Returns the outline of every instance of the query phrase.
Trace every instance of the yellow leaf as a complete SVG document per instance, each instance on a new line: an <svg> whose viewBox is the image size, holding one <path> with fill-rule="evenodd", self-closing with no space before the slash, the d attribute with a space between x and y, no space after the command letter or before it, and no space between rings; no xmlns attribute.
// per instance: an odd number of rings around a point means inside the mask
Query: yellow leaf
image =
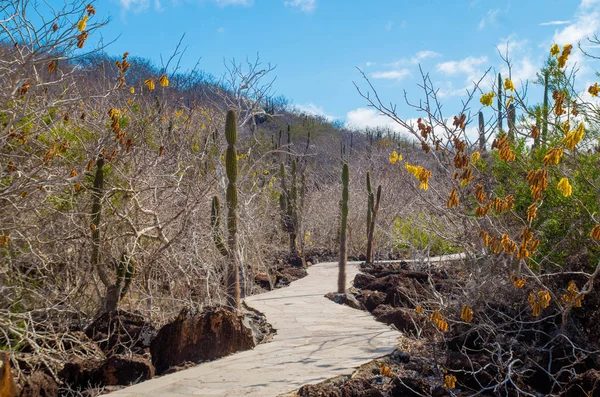
<svg viewBox="0 0 600 397"><path fill-rule="evenodd" d="M493 91L486 94L483 94L480 99L481 104L485 106L491 106L492 104L493 99L495 96L495 91L494 93Z"/></svg>
<svg viewBox="0 0 600 397"><path fill-rule="evenodd" d="M168 87L169 85L169 81L166 75L161 75L159 79L159 84L163 87Z"/></svg>
<svg viewBox="0 0 600 397"><path fill-rule="evenodd" d="M77 27L80 32L83 32L85 29L87 24L88 16L86 15L77 23Z"/></svg>
<svg viewBox="0 0 600 397"><path fill-rule="evenodd" d="M466 305L464 305L461 312L461 319L468 323L472 322L474 313L473 310Z"/></svg>
<svg viewBox="0 0 600 397"><path fill-rule="evenodd" d="M155 89L155 84L152 78L149 78L145 80L144 83L151 91Z"/></svg>
<svg viewBox="0 0 600 397"><path fill-rule="evenodd" d="M559 182L557 187L559 191L560 190L564 197L568 197L573 194L572 193L572 187L569 182L568 178L562 178Z"/></svg>
<svg viewBox="0 0 600 397"><path fill-rule="evenodd" d="M380 366L380 374L384 376L390 377L394 377L394 373L384 364L382 363Z"/></svg>
<svg viewBox="0 0 600 397"><path fill-rule="evenodd" d="M454 375L445 375L444 380L444 388L448 388L453 389L456 387L456 383L457 379Z"/></svg>

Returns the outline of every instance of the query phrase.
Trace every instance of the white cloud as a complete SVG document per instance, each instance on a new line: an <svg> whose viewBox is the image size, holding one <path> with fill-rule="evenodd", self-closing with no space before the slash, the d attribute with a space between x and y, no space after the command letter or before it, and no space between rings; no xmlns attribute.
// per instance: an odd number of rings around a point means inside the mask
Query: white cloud
<svg viewBox="0 0 600 397"><path fill-rule="evenodd" d="M409 60L413 64L417 64L424 60L429 58L433 58L441 56L441 54L434 51L428 50L424 50L416 53L414 57Z"/></svg>
<svg viewBox="0 0 600 397"><path fill-rule="evenodd" d="M437 89L437 97L442 98L447 98L465 96L467 95L467 90L473 88L470 86L456 88L452 82L447 81L442 83L438 84Z"/></svg>
<svg viewBox="0 0 600 397"><path fill-rule="evenodd" d="M471 56L458 61L448 61L440 63L436 66L436 70L443 73L451 75L460 74L466 74L471 75L477 72L477 67L487 62L488 58L485 56L477 57L473 57Z"/></svg>
<svg viewBox="0 0 600 397"><path fill-rule="evenodd" d="M489 9L487 13L480 21L478 28L481 30L487 26L496 24L498 15L500 14L501 10L499 9Z"/></svg>
<svg viewBox="0 0 600 397"><path fill-rule="evenodd" d="M600 0L582 0L572 20L565 22L568 22L567 26L559 30L556 30L553 37L553 42L560 45L571 44L575 46L578 42L594 35L600 28Z"/></svg>
<svg viewBox="0 0 600 397"><path fill-rule="evenodd" d="M560 30L556 31L553 37L554 42L560 45L571 44L576 45L579 41L593 36L600 26L598 18L600 17L598 10L596 11L578 14L576 20L571 24Z"/></svg>
<svg viewBox="0 0 600 397"><path fill-rule="evenodd" d="M371 74L371 77L375 79L401 80L411 75L411 74L410 70L406 69L398 69L400 70L385 71L379 72L375 72Z"/></svg>
<svg viewBox="0 0 600 397"><path fill-rule="evenodd" d="M547 26L560 25L564 25L569 24L572 22L569 20L554 20L556 21L552 21L544 22L540 23L539 26Z"/></svg>
<svg viewBox="0 0 600 397"><path fill-rule="evenodd" d="M316 0L291 0L289 1L285 1L284 4L285 6L297 8L301 10L301 11L305 13L309 13L313 12L316 8L317 7Z"/></svg>
<svg viewBox="0 0 600 397"><path fill-rule="evenodd" d="M332 115L326 113L326 111L321 107L311 102L305 104L291 105L292 110L297 112L315 116L321 116L325 118L330 121L336 120L336 117Z"/></svg>
<svg viewBox="0 0 600 397"><path fill-rule="evenodd" d="M530 57L525 56L521 58L517 61L512 64L510 76L516 87L518 88L519 83L525 83L529 81L535 80L536 74L540 69L541 65L536 64ZM500 70L503 76L508 76L509 74L506 65Z"/></svg>
<svg viewBox="0 0 600 397"><path fill-rule="evenodd" d="M418 52L410 58L403 58L397 61L383 64L383 66L390 69L390 70L377 71L370 74L373 79L383 79L400 81L412 75L409 67L416 65L427 59L442 56L438 53L430 50L423 50ZM367 61L366 66L373 66L375 63Z"/></svg>
<svg viewBox="0 0 600 397"><path fill-rule="evenodd" d="M386 31L391 31L394 25L394 22L392 21L388 21L385 26L386 27L384 27Z"/></svg>
<svg viewBox="0 0 600 397"><path fill-rule="evenodd" d="M370 67L376 65L376 64L377 63L368 61L364 64L368 67Z"/></svg>
<svg viewBox="0 0 600 397"><path fill-rule="evenodd" d="M385 66L395 68L399 68L408 65L416 65L427 59L441 56L441 54L434 51L428 50L423 50L416 53L410 58L403 58L393 62L385 64Z"/></svg>
<svg viewBox="0 0 600 397"><path fill-rule="evenodd" d="M528 40L524 39L520 41L514 33L509 36L501 39L497 47L500 53L504 56L508 52L508 56L512 58L516 55L521 55L527 50Z"/></svg>
<svg viewBox="0 0 600 397"><path fill-rule="evenodd" d="M580 4L580 9L585 10L594 6L600 3L600 0L582 0Z"/></svg>
<svg viewBox="0 0 600 397"><path fill-rule="evenodd" d="M368 127L382 127L389 128L396 132L406 132L406 130L387 116L382 115L372 108L366 108L358 108L347 113L345 127L353 129L362 129Z"/></svg>
<svg viewBox="0 0 600 397"><path fill-rule="evenodd" d="M217 30L218 33L223 33L225 30L225 28L223 27L219 27Z"/></svg>

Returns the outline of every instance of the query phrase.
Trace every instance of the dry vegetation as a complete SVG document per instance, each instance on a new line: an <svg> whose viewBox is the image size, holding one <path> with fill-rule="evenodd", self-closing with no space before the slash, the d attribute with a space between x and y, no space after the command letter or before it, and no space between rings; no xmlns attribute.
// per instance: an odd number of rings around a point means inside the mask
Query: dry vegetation
<svg viewBox="0 0 600 397"><path fill-rule="evenodd" d="M288 112L284 99L272 96L273 68L257 59L228 63L228 71L221 80L199 71L179 71L180 46L161 68L128 56L110 57L94 41L104 22L96 20L94 5L77 1L60 9L40 8L46 19L34 22L25 13L39 5L17 0L0 5L0 349L10 351L15 375L21 385L36 371L44 371L60 383L58 374L64 364L75 359L105 356L82 332L99 315L119 309L137 313L158 327L174 317L184 307L226 304L228 260L215 245L210 206L214 195L226 203L225 113L232 108L238 118L237 163L237 240L233 254L240 267L242 296L262 291L254 282L256 275L275 272L279 259L291 260L297 254L311 261L338 257L342 163L350 166L347 243L349 258L364 258L367 242L367 171L383 192L374 234L375 260L462 252L468 255L464 265L445 274L446 280L409 297L402 305L422 316L415 333L420 343L435 347L441 356L431 358L439 387L442 371L459 379L445 384L446 393L513 395L559 394L574 387L572 383L599 366L597 321L599 298L594 286L599 270L599 238L598 108L573 88L574 73L567 72L570 48L554 49L539 79L547 94L539 104L499 75L493 94L481 92L477 83L459 114L442 115L435 89L425 74L422 81L424 100L412 106L423 115L417 125L408 123L382 103L367 79L370 94L359 90L368 102L410 131L410 140L381 129L349 132L320 118ZM292 167L297 167L297 184L304 174L303 193L291 212L281 212L280 198L291 185ZM476 138L466 136L479 106L494 106L499 116L480 126ZM454 367L440 358L461 355L471 366ZM281 163L286 170L288 185L282 185ZM588 90L593 97L598 95L597 84ZM487 357L483 366L469 360ZM77 393L64 384L62 394Z"/></svg>

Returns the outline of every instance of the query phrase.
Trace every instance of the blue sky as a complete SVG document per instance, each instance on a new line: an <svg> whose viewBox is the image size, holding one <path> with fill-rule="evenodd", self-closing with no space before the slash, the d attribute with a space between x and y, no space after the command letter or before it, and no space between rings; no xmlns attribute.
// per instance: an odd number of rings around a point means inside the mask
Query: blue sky
<svg viewBox="0 0 600 397"><path fill-rule="evenodd" d="M583 42L600 29L600 0L529 0L525 1L443 0L402 1L394 0L100 0L96 4L99 17L109 16L112 22L102 31L105 40L121 36L108 49L108 53L119 54L125 51L160 62L160 55L168 58L182 34L186 35L184 43L188 48L182 63L183 68L191 68L200 57L200 68L218 76L224 72L223 60L234 57L240 60L258 53L263 61L277 65L275 91L289 98L300 109L325 115L358 126L390 123L376 114L357 93L352 82L360 82L359 67L370 77L384 99L399 104L398 111L403 117L412 118L419 116L404 105L403 92L407 90L409 97L416 101L421 97L417 85L420 78L418 66L429 72L447 110L453 111L464 97L465 87L489 68L508 73L498 53L498 48L505 52L507 48L513 61L512 76L516 84L533 78L547 56L550 45ZM584 85L594 80L595 64L575 50L570 60L581 67L579 81Z"/></svg>

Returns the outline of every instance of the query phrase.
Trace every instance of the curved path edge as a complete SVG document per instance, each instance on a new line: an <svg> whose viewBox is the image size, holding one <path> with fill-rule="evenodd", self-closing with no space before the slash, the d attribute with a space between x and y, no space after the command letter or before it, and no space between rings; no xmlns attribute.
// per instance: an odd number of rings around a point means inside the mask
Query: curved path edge
<svg viewBox="0 0 600 397"><path fill-rule="evenodd" d="M271 342L259 345L252 350L244 351L165 376L156 378L112 393L109 395L135 397L141 396L172 397L195 396L275 396L292 391L306 384L317 383L342 374L350 374L359 366L394 351L400 333L386 325L375 321L370 313L357 310L335 303L324 297L327 292L336 291L338 268L337 262L326 262L309 267L307 277L294 282L288 287L245 298L246 303L266 315L267 319L278 332ZM353 280L358 271L358 262L350 262L347 268L347 280ZM428 258L428 262L460 259L460 254L440 257Z"/></svg>

